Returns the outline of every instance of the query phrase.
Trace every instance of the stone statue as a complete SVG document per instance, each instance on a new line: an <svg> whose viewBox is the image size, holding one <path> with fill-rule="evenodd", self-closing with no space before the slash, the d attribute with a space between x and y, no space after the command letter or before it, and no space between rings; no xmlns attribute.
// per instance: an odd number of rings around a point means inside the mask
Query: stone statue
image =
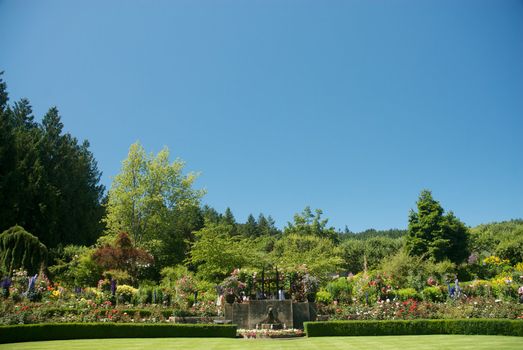
<svg viewBox="0 0 523 350"><path fill-rule="evenodd" d="M273 329L282 329L283 327L281 321L276 317L277 311L273 310L273 306L268 308L267 317L262 321L261 321L260 325L262 329L268 329L266 328Z"/></svg>

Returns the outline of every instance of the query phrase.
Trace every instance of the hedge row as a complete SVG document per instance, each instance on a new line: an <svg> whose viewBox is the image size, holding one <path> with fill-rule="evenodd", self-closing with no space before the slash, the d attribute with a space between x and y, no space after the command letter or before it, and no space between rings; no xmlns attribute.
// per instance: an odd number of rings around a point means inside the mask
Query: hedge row
<svg viewBox="0 0 523 350"><path fill-rule="evenodd" d="M340 321L308 322L304 323L305 332L309 337L322 336L370 336L393 335L418 335L441 334L461 334L494 335L523 336L523 320L489 319L439 319L435 320L400 320L378 321Z"/></svg>
<svg viewBox="0 0 523 350"><path fill-rule="evenodd" d="M78 314L93 312L89 309L62 308L46 308L48 309L38 310L41 314L47 317L58 316L63 316L69 314L79 315ZM148 309L115 309L122 313L126 313L131 316L136 315L143 318L152 316L153 311ZM174 309L163 309L159 311L161 315L166 318L170 317L174 315ZM113 309L105 309L101 308L96 312L102 313L108 310L110 311Z"/></svg>
<svg viewBox="0 0 523 350"><path fill-rule="evenodd" d="M16 325L0 326L0 343L5 343L29 341L80 339L123 338L146 338L169 337L223 337L232 338L236 336L236 325L192 324L152 324L106 323L61 323L56 324L38 324Z"/></svg>

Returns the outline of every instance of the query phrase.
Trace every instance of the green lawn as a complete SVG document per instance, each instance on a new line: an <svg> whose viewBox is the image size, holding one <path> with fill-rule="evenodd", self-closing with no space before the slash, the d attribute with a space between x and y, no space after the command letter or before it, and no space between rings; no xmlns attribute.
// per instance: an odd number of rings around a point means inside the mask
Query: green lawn
<svg viewBox="0 0 523 350"><path fill-rule="evenodd" d="M134 350L188 349L217 350L251 349L290 350L323 349L333 350L346 349L399 349L403 350L414 349L435 349L470 350L493 349L497 350L508 349L522 349L523 338L519 337L498 336L438 335L429 335L425 336L391 336L369 337L325 337L276 340L255 340L212 338L191 338L111 339L99 339L59 341L34 342L7 344L0 345L0 350L15 349L19 350L28 349L50 350L61 349L76 349L80 350L94 349L115 350L119 349Z"/></svg>

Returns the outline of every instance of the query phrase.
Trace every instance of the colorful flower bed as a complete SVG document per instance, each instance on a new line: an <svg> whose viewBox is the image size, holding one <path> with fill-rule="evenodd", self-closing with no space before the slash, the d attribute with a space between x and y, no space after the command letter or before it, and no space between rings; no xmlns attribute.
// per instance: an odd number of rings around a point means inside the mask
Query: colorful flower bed
<svg viewBox="0 0 523 350"><path fill-rule="evenodd" d="M237 335L246 339L258 339L281 338L286 338L301 337L305 335L304 330L296 329L283 329L279 330L265 329L237 329Z"/></svg>

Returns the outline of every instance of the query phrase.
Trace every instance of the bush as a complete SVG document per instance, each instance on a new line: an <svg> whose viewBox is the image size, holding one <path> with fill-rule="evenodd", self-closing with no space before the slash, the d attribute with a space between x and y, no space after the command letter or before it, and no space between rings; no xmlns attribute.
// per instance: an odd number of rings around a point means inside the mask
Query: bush
<svg viewBox="0 0 523 350"><path fill-rule="evenodd" d="M0 234L0 263L6 271L12 271L19 268L25 268L31 276L32 275L40 271L41 268L45 266L48 252L46 246L35 236L29 233L19 226L14 226Z"/></svg>
<svg viewBox="0 0 523 350"><path fill-rule="evenodd" d="M469 297L482 297L489 298L493 296L492 283L488 281L482 280L474 280L476 281L460 283L460 286L463 292Z"/></svg>
<svg viewBox="0 0 523 350"><path fill-rule="evenodd" d="M322 289L316 293L316 301L319 303L326 304L324 305L330 304L333 300L332 296L331 295L328 291Z"/></svg>
<svg viewBox="0 0 523 350"><path fill-rule="evenodd" d="M420 300L420 296L414 288L406 288L395 291L395 294L396 298L402 301L405 301L409 299Z"/></svg>
<svg viewBox="0 0 523 350"><path fill-rule="evenodd" d="M422 297L424 301L439 302L444 302L446 298L446 294L444 293L443 292L441 288L437 286L433 286L435 287L428 287L424 289L421 293Z"/></svg>
<svg viewBox="0 0 523 350"><path fill-rule="evenodd" d="M236 325L180 324L137 324L95 323L65 323L63 324L41 324L0 326L0 343L5 343L29 341L60 340L72 339L117 338L145 338L168 337L221 337L234 338L236 335Z"/></svg>
<svg viewBox="0 0 523 350"><path fill-rule="evenodd" d="M439 334L461 334L496 335L523 336L523 322L518 320L492 319L457 319L453 320L404 320L382 321L338 321L316 322L305 322L304 325L306 334L310 337L319 336L370 336L393 335L416 335Z"/></svg>
<svg viewBox="0 0 523 350"><path fill-rule="evenodd" d="M328 283L325 289L331 294L332 298L341 302L346 303L352 303L353 286L351 282L345 277L341 277L337 279Z"/></svg>
<svg viewBox="0 0 523 350"><path fill-rule="evenodd" d="M116 289L116 296L119 303L129 303L132 301L138 290L128 285L118 285Z"/></svg>

